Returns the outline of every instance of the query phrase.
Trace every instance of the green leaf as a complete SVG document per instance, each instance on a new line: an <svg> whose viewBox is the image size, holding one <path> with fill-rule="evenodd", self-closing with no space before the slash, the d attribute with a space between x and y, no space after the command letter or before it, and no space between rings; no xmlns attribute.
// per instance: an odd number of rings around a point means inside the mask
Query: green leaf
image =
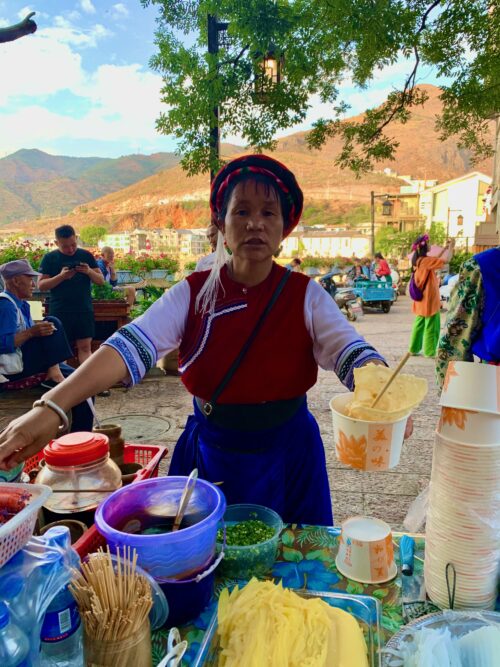
<svg viewBox="0 0 500 667"><path fill-rule="evenodd" d="M358 582L357 582L350 580L346 588L346 592L350 594L357 595L362 595L364 591L364 585Z"/></svg>
<svg viewBox="0 0 500 667"><path fill-rule="evenodd" d="M323 548L324 549L314 550L307 552L305 556L306 560L316 560L329 561L333 560L331 550Z"/></svg>
<svg viewBox="0 0 500 667"><path fill-rule="evenodd" d="M381 589L377 589L371 594L375 597L379 599L383 599L385 597L389 594L389 589L385 588Z"/></svg>
<svg viewBox="0 0 500 667"><path fill-rule="evenodd" d="M284 546L288 547L292 547L294 543L295 539L295 535L293 531L292 531L288 529L281 534L281 541L283 545Z"/></svg>
<svg viewBox="0 0 500 667"><path fill-rule="evenodd" d="M299 550L287 547L283 547L283 557L285 561L296 562L301 562L304 558L303 554Z"/></svg>

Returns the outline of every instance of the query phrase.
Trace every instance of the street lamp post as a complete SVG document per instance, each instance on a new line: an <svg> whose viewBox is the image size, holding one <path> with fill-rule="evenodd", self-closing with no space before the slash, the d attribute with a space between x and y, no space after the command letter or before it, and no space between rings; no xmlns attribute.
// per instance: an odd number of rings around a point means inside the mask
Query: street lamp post
<svg viewBox="0 0 500 667"><path fill-rule="evenodd" d="M212 182L215 176L215 171L213 165L218 161L220 154L219 106L215 105L212 110L210 126L210 135L209 139L210 145L210 182ZM219 33L228 29L228 22L219 22L216 16L212 15L208 15L207 19L208 37L208 53L217 59L219 51ZM215 78L217 75L218 64L216 62L213 73Z"/></svg>
<svg viewBox="0 0 500 667"><path fill-rule="evenodd" d="M395 197L387 193L378 195L371 191L371 254L373 258L375 251L375 199L381 198L385 200L382 205L382 215L386 216L390 216L392 213L392 209L393 205L391 199Z"/></svg>
<svg viewBox="0 0 500 667"><path fill-rule="evenodd" d="M375 195L374 191L371 191L371 256L373 260L375 252Z"/></svg>
<svg viewBox="0 0 500 667"><path fill-rule="evenodd" d="M264 54L254 54L254 58L261 60L260 66L261 72L256 79L256 89L259 81L261 89L266 78L274 85L280 84L283 64L283 55L278 53L274 45L270 45L268 51ZM211 71L214 81L218 74L218 57L220 45L220 35L228 30L229 22L219 22L216 15L207 15L208 53L214 57L211 66ZM212 182L215 176L214 164L218 164L220 155L220 140L219 107L216 103L212 110L210 121L210 134L209 138L210 156L210 182ZM265 102L265 96L262 91L256 90L256 99L260 97L259 102ZM236 63L238 58L229 63ZM249 49L247 45L243 51Z"/></svg>

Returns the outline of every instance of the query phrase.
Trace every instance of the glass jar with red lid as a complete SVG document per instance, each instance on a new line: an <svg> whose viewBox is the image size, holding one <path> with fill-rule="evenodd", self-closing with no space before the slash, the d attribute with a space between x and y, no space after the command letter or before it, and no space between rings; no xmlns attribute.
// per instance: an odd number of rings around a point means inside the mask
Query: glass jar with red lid
<svg viewBox="0 0 500 667"><path fill-rule="evenodd" d="M102 434L87 432L75 432L60 437L52 441L43 449L44 461L35 481L40 484L45 484L58 491L49 497L44 507L52 512L60 514L71 514L95 509L109 494L109 490L121 488L121 472L109 455L109 444L108 437Z"/></svg>

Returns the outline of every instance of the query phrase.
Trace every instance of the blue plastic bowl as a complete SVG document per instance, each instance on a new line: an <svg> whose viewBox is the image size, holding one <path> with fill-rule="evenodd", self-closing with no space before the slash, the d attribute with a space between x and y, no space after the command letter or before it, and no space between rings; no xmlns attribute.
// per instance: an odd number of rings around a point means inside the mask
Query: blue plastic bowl
<svg viewBox="0 0 500 667"><path fill-rule="evenodd" d="M179 502L187 480L183 475L146 480L124 487L111 494L96 510L95 525L113 550L127 546L136 550L139 565L158 580L189 577L198 572L215 556L217 528L226 508L226 502L223 493L214 485L204 480L197 479L186 513L186 522L197 521L180 531L146 535L133 533L138 529L145 527L149 518L175 517Z"/></svg>

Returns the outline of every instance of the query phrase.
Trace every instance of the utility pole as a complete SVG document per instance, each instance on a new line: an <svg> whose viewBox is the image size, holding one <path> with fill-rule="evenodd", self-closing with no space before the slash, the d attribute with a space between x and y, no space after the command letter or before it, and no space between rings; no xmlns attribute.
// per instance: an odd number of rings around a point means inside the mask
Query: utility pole
<svg viewBox="0 0 500 667"><path fill-rule="evenodd" d="M215 176L214 163L219 160L220 152L219 112L218 104L213 107L210 122L210 133L209 137L210 147L210 182L211 184ZM207 19L208 39L208 53L218 58L219 46L219 41L218 37L219 27L217 17L213 15L208 15ZM218 76L218 64L212 65L212 74L214 79Z"/></svg>
<svg viewBox="0 0 500 667"><path fill-rule="evenodd" d="M374 191L371 191L371 255L373 259L375 252L375 195Z"/></svg>

